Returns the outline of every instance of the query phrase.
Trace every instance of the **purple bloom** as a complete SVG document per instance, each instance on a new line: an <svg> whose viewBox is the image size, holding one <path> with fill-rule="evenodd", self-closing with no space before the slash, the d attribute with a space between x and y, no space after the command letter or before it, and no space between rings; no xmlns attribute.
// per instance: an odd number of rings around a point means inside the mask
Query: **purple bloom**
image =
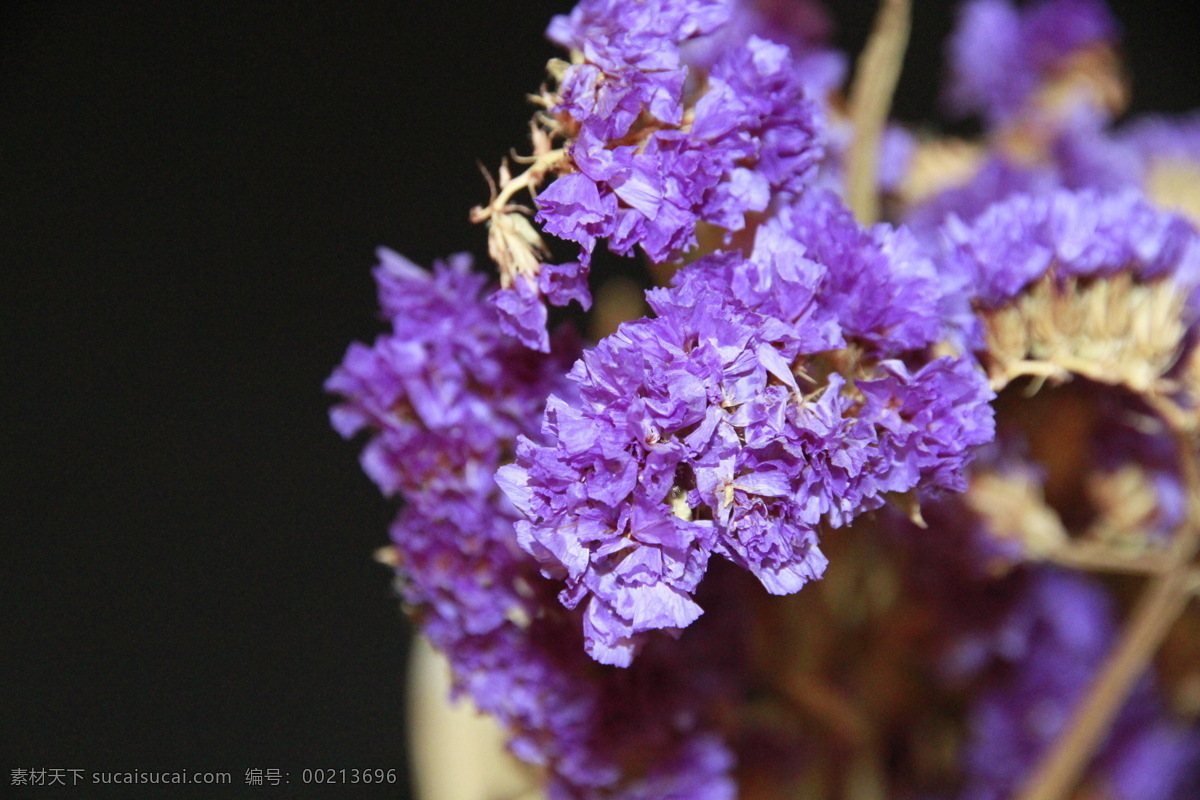
<svg viewBox="0 0 1200 800"><path fill-rule="evenodd" d="M564 79L563 100L553 111L570 116L580 129L569 151L578 171L561 177L538 196L538 220L548 233L580 243L585 264L598 239L606 239L612 252L628 254L639 245L654 262L668 261L695 244L695 225L704 220L733 231L743 228L745 213L765 210L775 192L795 194L804 186L821 153L817 138L819 123L815 106L805 95L786 48L752 36L743 45L729 51L712 66L706 92L689 107L693 117L689 127L679 126L685 101L682 79L669 87L678 101L661 114L645 97L640 97L629 121L647 111L656 123L643 122L634 133L623 123L614 130L614 112L607 108L595 119L573 99L570 88L589 72L580 64ZM641 144L613 144L627 135L641 140Z"/></svg>
<svg viewBox="0 0 1200 800"><path fill-rule="evenodd" d="M524 276L517 276L510 290L495 292L491 299L499 314L498 321L501 329L504 333L521 341L525 346L538 351L545 352L549 350L549 337L546 329L548 313L534 282Z"/></svg>
<svg viewBox="0 0 1200 800"><path fill-rule="evenodd" d="M823 573L826 561L816 542L819 525L843 526L861 512L881 506L885 495L919 486L959 489L969 449L992 438L990 393L980 371L968 360L928 359L923 353L942 331L936 314L939 298L931 264L919 256L911 240L885 226L861 231L833 195L813 193L760 228L750 258L729 252L704 258L679 273L675 287L648 293L656 318L628 323L583 356L570 373L579 401L550 400L539 440L522 438L515 463L500 470L501 485L526 519L517 525L522 546L540 561L547 576L566 582L561 598L568 608L583 603L588 651L602 662L627 666L650 630L678 631L694 622L701 610L692 598L714 552L752 571L769 591L789 594ZM903 354L914 360L915 368L887 358Z"/></svg>
<svg viewBox="0 0 1200 800"><path fill-rule="evenodd" d="M831 48L829 43L833 33L833 23L825 8L814 0L730 0L731 12L729 20L712 34L688 41L682 47L683 59L690 66L709 70L723 53L741 46L752 37L759 37L786 46L791 52L794 68L808 95L821 104L842 85L847 71L847 60L844 54Z"/></svg>
<svg viewBox="0 0 1200 800"><path fill-rule="evenodd" d="M730 18L729 3L666 1L634 4L614 1L581 3L569 17L556 17L548 32L552 40L583 53L583 61L566 68L552 111L572 140L568 146L574 172L565 172L538 196L538 220L548 233L580 243L585 267L598 239L606 239L610 250L624 256L640 246L654 262L669 261L696 244L695 225L706 220L732 231L743 227L745 213L765 210L774 192L797 193L820 156L817 109L807 95L787 47L751 35L732 40L704 70L682 58L682 44L719 30Z"/></svg>
<svg viewBox="0 0 1200 800"><path fill-rule="evenodd" d="M579 303L583 311L587 311L591 305L591 299L586 280L586 272L578 262L568 262L559 265L543 264L538 279L539 290L555 306L564 306L573 300Z"/></svg>
<svg viewBox="0 0 1200 800"><path fill-rule="evenodd" d="M572 284L583 287L593 251L602 240L617 255L630 255L638 248L654 263L674 261L697 244L697 226L706 222L732 233L745 228L747 214L765 212L773 201L789 201L811 183L822 154L823 112L805 89L812 74L794 60L788 47L751 34L744 26L724 31L732 15L752 12L728 2L669 0L643 3L597 0L580 3L570 15L555 18L548 31L549 38L579 54L573 63L564 67L555 93L546 95L551 136L564 138L564 155L547 172L555 179L538 191L536 219L544 232L581 245L578 267L573 270ZM534 349L546 351L544 298L555 304L586 293L548 294L531 267L496 298L506 330Z"/></svg>
<svg viewBox="0 0 1200 800"><path fill-rule="evenodd" d="M625 0L584 0L568 15L553 18L546 35L558 45L581 52L585 62L569 69L561 86L562 109L601 139L617 139L627 134L644 107L663 123L678 124L682 117L682 93L686 70L681 64L679 45L691 38L711 32L729 19L729 7L718 0L656 0L631 4Z"/></svg>
<svg viewBox="0 0 1200 800"><path fill-rule="evenodd" d="M811 179L811 173L822 153L818 141L821 119L804 88L787 47L751 35L743 46L731 49L715 63L709 75L709 89L696 104L692 136L718 152L724 178L701 209L702 218L733 231L742 228L744 212L765 210L767 199L775 193L796 196Z"/></svg>
<svg viewBox="0 0 1200 800"><path fill-rule="evenodd" d="M572 398L562 372L575 350L560 340L556 354L542 355L525 348L502 333L502 317L489 300L483 277L470 272L470 258L457 255L430 273L383 249L377 276L381 304L393 328L371 347L353 345L326 385L344 399L331 413L335 426L344 436L370 431L362 463L386 493L403 492L406 505L391 528L400 592L431 641L450 659L456 693L465 693L507 728L513 753L545 768L551 797L593 800L670 796L670 790L721 800L733 798L732 758L706 712L737 674L727 665L695 670L696 653L687 647L655 651L634 670L598 672L583 648L584 614L555 609L553 584L538 575L538 564L517 547L516 513L492 477L521 434L533 435L550 391ZM578 269L544 270L543 293L579 296ZM653 518L638 515L633 526L668 550L678 546ZM639 596L635 602L644 612L650 606ZM622 566L635 573L633 560ZM710 646L702 637L694 647Z"/></svg>
<svg viewBox="0 0 1200 800"><path fill-rule="evenodd" d="M1136 189L1148 191L1154 168L1175 169L1182 165L1200 165L1200 116L1193 114L1177 118L1148 116L1134 120L1113 132L1090 120L1066 125L1055 133L1048 144L1046 159L1032 164L1001 155L992 155L967 182L936 194L905 210L904 222L923 243L934 244L939 236L938 228L952 215L970 224L992 204L1019 194L1047 195L1061 189L1076 191L1089 190L1106 196Z"/></svg>
<svg viewBox="0 0 1200 800"><path fill-rule="evenodd" d="M962 6L957 27L949 43L950 81L946 104L957 114L981 113L990 125L1005 123L1016 115L1052 69L1071 55L1091 45L1114 43L1118 35L1118 27L1101 0L1040 0L1019 11L1009 0L973 0Z"/></svg>
<svg viewBox="0 0 1200 800"><path fill-rule="evenodd" d="M648 2L629 2L625 0L583 0L567 15L555 16L547 30L547 37L564 48L581 51L588 62L615 69L628 65L647 71L670 69L679 64L678 53L674 47L693 37L709 33L729 20L729 4L720 0L652 0Z"/></svg>
<svg viewBox="0 0 1200 800"><path fill-rule="evenodd" d="M542 357L501 334L499 316L487 301L483 276L470 272L470 258L458 255L427 273L391 251L380 250L381 264L376 270L381 305L393 328L370 348L355 344L325 386L345 399L330 412L335 428L346 438L366 429L372 433L363 451L362 466L386 494L402 493L408 503L392 530L409 582L406 594L411 602L434 607L440 620L473 634L495 627L519 603L514 582L511 508L494 509L501 496L492 476L517 434L531 431L551 388L561 386L563 368L575 350L561 342L558 355ZM493 574L480 583L479 566L486 564Z"/></svg>
<svg viewBox="0 0 1200 800"><path fill-rule="evenodd" d="M1000 306L1051 269L1060 277L1108 277L1127 270L1144 282L1169 275L1189 297L1193 311L1197 303L1196 288L1200 280L1200 239L1192 225L1179 216L1155 209L1135 190L1107 196L1089 191L1076 192L1058 191L1042 196L1017 195L988 209L969 226L952 217L945 226L947 250L942 267L950 274L963 275L977 302L985 307Z"/></svg>
<svg viewBox="0 0 1200 800"><path fill-rule="evenodd" d="M363 451L363 467L386 494L415 492L430 486L475 495L492 490L489 474L499 455L498 441L512 437L528 426L527 417L543 406L539 392L548 392L552 382L545 369L553 361L524 350L500 334L496 313L483 298L486 277L472 272L470 257L458 255L427 273L391 251L380 249L381 264L375 270L382 310L392 323L393 333L379 337L373 347L352 344L344 361L326 383L326 389L347 399L330 413L335 428L347 438L369 427L376 433ZM456 464L455 470L445 469L444 462Z"/></svg>
<svg viewBox="0 0 1200 800"><path fill-rule="evenodd" d="M789 237L805 246L809 258L827 266L829 278L826 294L847 338L853 339L877 356L922 348L940 337L943 325L939 302L942 294L934 265L921 251L916 240L904 229L881 224L862 231L845 207L823 192L811 192L779 215Z"/></svg>

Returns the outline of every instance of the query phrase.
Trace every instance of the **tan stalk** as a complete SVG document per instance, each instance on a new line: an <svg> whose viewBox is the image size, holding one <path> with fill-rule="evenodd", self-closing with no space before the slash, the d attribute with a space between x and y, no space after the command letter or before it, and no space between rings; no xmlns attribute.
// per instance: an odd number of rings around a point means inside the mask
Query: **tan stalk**
<svg viewBox="0 0 1200 800"><path fill-rule="evenodd" d="M1189 498L1188 518L1177 532L1170 551L1170 567L1150 580L1132 613L1119 640L1101 668L1084 699L1076 709L1066 729L1028 778L1018 796L1018 800L1062 800L1078 782L1096 750L1107 736L1114 720L1167 634L1193 594L1196 578L1191 563L1200 544L1200 443L1194 435L1175 430L1181 451L1180 459Z"/></svg>
<svg viewBox="0 0 1200 800"><path fill-rule="evenodd" d="M520 190L528 189L533 196L547 173L559 167L568 157L565 148L546 152L536 158L525 172L506 180L502 178L499 192L495 193L487 205L474 207L470 213L470 222L477 223L488 220L500 214L507 213L514 209L509 203Z"/></svg>
<svg viewBox="0 0 1200 800"><path fill-rule="evenodd" d="M854 132L846 163L846 200L859 222L867 226L879 220L880 213L877 179L880 142L902 66L911 24L911 0L882 0L872 33L858 61L849 101L849 113Z"/></svg>

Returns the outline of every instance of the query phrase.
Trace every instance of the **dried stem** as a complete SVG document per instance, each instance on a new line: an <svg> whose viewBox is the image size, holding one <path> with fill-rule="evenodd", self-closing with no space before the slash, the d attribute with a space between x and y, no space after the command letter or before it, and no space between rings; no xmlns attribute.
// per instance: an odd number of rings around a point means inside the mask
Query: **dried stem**
<svg viewBox="0 0 1200 800"><path fill-rule="evenodd" d="M1046 560L1065 567L1090 571L1133 574L1151 576L1164 574L1174 568L1175 560L1171 554L1160 552L1129 552L1105 543L1068 541L1049 551L1045 556Z"/></svg>
<svg viewBox="0 0 1200 800"><path fill-rule="evenodd" d="M1170 629L1184 609L1194 590L1195 572L1190 566L1200 543L1200 464L1196 436L1175 430L1181 450L1180 460L1189 496L1189 516L1177 533L1170 552L1171 567L1151 580L1130 617L1121 638L1106 660L1083 701L1076 710L1067 728L1028 779L1018 796L1019 800L1062 800L1079 780L1094 752L1108 734L1113 721Z"/></svg>
<svg viewBox="0 0 1200 800"><path fill-rule="evenodd" d="M858 62L849 102L853 134L846 166L846 200L861 224L868 225L878 221L880 215L877 182L880 142L901 69L909 35L911 19L911 0L882 0L872 33Z"/></svg>
<svg viewBox="0 0 1200 800"><path fill-rule="evenodd" d="M557 168L568 157L565 148L547 152L536 158L525 172L501 182L498 194L490 177L488 181L493 194L487 206L477 206L471 210L470 219L471 223L479 223L510 212L515 208L509 203L520 190L528 189L533 195L547 173Z"/></svg>

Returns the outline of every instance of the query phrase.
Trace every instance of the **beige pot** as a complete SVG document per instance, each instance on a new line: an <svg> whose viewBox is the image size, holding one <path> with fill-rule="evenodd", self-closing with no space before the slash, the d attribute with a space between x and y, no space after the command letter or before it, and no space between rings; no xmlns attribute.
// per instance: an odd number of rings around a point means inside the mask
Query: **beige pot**
<svg viewBox="0 0 1200 800"><path fill-rule="evenodd" d="M419 800L539 800L545 796L539 787L537 771L519 761L506 750L504 732L495 720L479 713L466 697L454 702L449 701L450 671L446 659L421 636L417 636L412 651L408 687L410 744L413 782Z"/></svg>

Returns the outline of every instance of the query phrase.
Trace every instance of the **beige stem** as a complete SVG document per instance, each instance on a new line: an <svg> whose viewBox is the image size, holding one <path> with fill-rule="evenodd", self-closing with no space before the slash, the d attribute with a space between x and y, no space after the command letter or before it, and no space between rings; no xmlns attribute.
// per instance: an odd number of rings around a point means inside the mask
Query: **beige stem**
<svg viewBox="0 0 1200 800"><path fill-rule="evenodd" d="M1173 564L1169 570L1153 578L1144 591L1126 625L1123 635L1106 660L1066 729L1026 781L1017 800L1063 800L1079 780L1096 750L1108 734L1114 720L1167 634L1192 596L1194 577L1190 564L1200 543L1200 467L1195 436L1176 435L1181 447L1181 465L1190 499L1188 519L1177 533L1171 553Z"/></svg>
<svg viewBox="0 0 1200 800"><path fill-rule="evenodd" d="M911 17L911 0L882 0L872 33L858 61L849 101L853 137L849 150L846 168L846 201L861 224L868 225L878 221L880 214L877 181L880 144L888 113L901 70L909 36Z"/></svg>
<svg viewBox="0 0 1200 800"><path fill-rule="evenodd" d="M1174 570L1151 582L1140 600L1116 649L1111 653L1067 729L1059 738L1051 752L1028 778L1019 800L1062 800L1079 779L1096 749L1107 735L1113 720L1170 628L1181 613L1189 598L1188 573L1183 570Z"/></svg>

